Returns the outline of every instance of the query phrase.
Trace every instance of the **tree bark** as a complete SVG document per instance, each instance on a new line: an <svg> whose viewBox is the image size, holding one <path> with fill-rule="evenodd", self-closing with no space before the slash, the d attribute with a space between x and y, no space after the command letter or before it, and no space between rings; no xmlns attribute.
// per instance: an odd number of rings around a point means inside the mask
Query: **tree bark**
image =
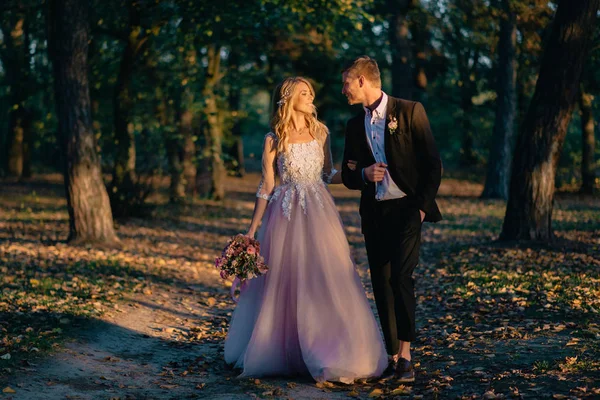
<svg viewBox="0 0 600 400"><path fill-rule="evenodd" d="M245 169L244 150L242 134L242 115L241 108L242 88L241 77L239 73L240 55L242 49L235 47L231 49L228 61L230 70L229 75L229 97L228 101L231 114L233 118L233 125L231 129L231 134L234 139L234 143L230 150L230 154L232 158L232 165L237 177L243 177L246 173Z"/></svg>
<svg viewBox="0 0 600 400"><path fill-rule="evenodd" d="M89 2L82 0L50 0L48 19L50 52L53 62L55 97L58 119L58 128L64 159L64 179L69 216L70 220L68 241L72 243L89 242L111 244L118 241L114 228L109 199L102 179L99 156L96 152L96 143L92 126L90 103L87 60L89 33L88 19L89 15Z"/></svg>
<svg viewBox="0 0 600 400"><path fill-rule="evenodd" d="M582 185L579 191L584 194L595 194L596 171L595 164L595 122L592 109L592 102L593 96L585 92L583 86L580 89L579 104L581 114L582 136Z"/></svg>
<svg viewBox="0 0 600 400"><path fill-rule="evenodd" d="M182 156L182 165L185 189L185 193L190 196L196 196L196 177L197 173L196 164L196 145L194 140L193 127L193 113L187 107L181 111L179 117L179 130L183 141Z"/></svg>
<svg viewBox="0 0 600 400"><path fill-rule="evenodd" d="M9 176L18 178L31 176L30 154L31 130L31 113L26 104L30 90L30 81L29 64L30 60L28 34L28 21L21 2L17 2L17 10L8 18L9 25L3 26L4 38L6 49L3 65L6 73L6 81L10 84L9 97L10 105L8 130L6 138L5 157L6 161L4 167Z"/></svg>
<svg viewBox="0 0 600 400"><path fill-rule="evenodd" d="M30 153L31 131L31 114L24 106L17 109L10 112L9 119L9 139L7 147L8 153L7 159L8 163L7 170L10 176L19 178L31 176Z"/></svg>
<svg viewBox="0 0 600 400"><path fill-rule="evenodd" d="M142 32L140 4L136 1L131 1L129 7L129 33L127 42L122 54L118 76L113 99L116 152L115 163L113 171L113 179L111 185L111 202L117 214L124 214L132 197L137 197L137 179L135 167L136 163L136 152L134 130L131 120L133 105L133 98L131 92L131 84L136 58L145 45L147 38Z"/></svg>
<svg viewBox="0 0 600 400"><path fill-rule="evenodd" d="M461 148L461 152L459 160L461 167L470 168L477 164L477 155L475 151L474 134L474 126L472 122L472 111L473 107L472 96L473 90L471 89L472 83L466 79L461 90L461 106L462 112L461 123L462 127Z"/></svg>
<svg viewBox="0 0 600 400"><path fill-rule="evenodd" d="M516 86L517 67L516 56L516 13L511 9L509 0L502 0L502 10L504 15L501 17L498 50L497 101L496 114L493 135L488 157L487 176L482 197L490 199L508 199L508 187L510 175L510 169L512 158L512 143L515 130L516 104L517 97Z"/></svg>
<svg viewBox="0 0 600 400"><path fill-rule="evenodd" d="M217 95L215 92L216 87L222 77L220 69L220 46L212 44L208 48L207 54L208 58L208 64L206 81L203 93L205 104L204 112L208 126L207 133L207 143L210 147L209 155L210 159L211 177L211 182L209 196L216 200L220 200L224 198L225 194L225 184L226 171L222 155L223 122L219 110L217 102Z"/></svg>
<svg viewBox="0 0 600 400"><path fill-rule="evenodd" d="M519 134L512 167L509 197L500 240L531 240L550 241L553 237L551 221L555 188L555 173L568 125L579 94L579 86L584 62L589 48L600 0L582 0L575 2L560 0L541 62L540 72L533 97Z"/></svg>
<svg viewBox="0 0 600 400"><path fill-rule="evenodd" d="M412 67L412 51L410 41L408 37L409 33L408 23L406 19L408 12L414 4L414 0L387 0L387 7L392 13L389 20L389 35L390 47L392 58L392 95L409 100L413 98L414 85Z"/></svg>

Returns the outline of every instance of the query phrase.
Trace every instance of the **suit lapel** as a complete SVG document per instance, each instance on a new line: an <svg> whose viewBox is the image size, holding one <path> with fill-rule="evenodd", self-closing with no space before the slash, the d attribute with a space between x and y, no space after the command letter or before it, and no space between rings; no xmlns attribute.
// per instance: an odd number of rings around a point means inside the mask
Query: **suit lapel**
<svg viewBox="0 0 600 400"><path fill-rule="evenodd" d="M374 160L370 145L367 140L366 134L365 123L365 116L364 112L363 112L357 122L356 127L356 133L359 138L360 148L364 151L367 158Z"/></svg>

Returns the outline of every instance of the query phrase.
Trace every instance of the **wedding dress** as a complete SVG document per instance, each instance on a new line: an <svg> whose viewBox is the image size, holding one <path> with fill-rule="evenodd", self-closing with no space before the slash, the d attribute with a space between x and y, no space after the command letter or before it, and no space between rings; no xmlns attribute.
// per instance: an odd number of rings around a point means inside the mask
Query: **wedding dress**
<svg viewBox="0 0 600 400"><path fill-rule="evenodd" d="M338 381L349 383L355 379L381 375L387 365L387 356L378 326L353 263L341 219L326 185L337 171L333 170L328 140L323 144L316 140L305 143L290 144L287 152L278 154L272 166L263 167L263 179L256 195L269 200L257 237L261 244L261 253L270 269L266 275L250 280L242 292L232 317L225 345L225 361L243 369L241 377L251 377L281 375L310 375L317 381ZM274 179L276 171L281 183L270 193L265 193L262 183L268 178ZM266 136L277 139L272 132Z"/></svg>

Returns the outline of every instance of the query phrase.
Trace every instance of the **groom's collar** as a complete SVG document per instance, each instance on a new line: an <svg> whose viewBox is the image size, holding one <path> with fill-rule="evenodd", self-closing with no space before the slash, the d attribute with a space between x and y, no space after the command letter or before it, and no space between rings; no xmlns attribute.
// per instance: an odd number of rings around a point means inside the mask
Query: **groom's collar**
<svg viewBox="0 0 600 400"><path fill-rule="evenodd" d="M386 114L387 107L388 101L388 95L384 92L382 90L382 96L380 102L373 112L378 118L383 118ZM371 116L371 110L368 108L363 106L363 108L365 112L365 114Z"/></svg>

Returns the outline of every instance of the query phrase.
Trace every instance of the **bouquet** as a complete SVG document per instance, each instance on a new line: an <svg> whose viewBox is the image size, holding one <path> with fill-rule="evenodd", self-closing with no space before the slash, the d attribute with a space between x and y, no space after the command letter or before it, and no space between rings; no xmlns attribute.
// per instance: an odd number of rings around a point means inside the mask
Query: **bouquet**
<svg viewBox="0 0 600 400"><path fill-rule="evenodd" d="M215 266L220 272L221 278L226 279L230 277L234 277L231 293L234 293L238 284L241 284L241 288L243 289L247 280L260 276L266 273L269 269L260 253L260 245L259 241L242 234L238 234L233 236L223 250L221 256L215 259Z"/></svg>

